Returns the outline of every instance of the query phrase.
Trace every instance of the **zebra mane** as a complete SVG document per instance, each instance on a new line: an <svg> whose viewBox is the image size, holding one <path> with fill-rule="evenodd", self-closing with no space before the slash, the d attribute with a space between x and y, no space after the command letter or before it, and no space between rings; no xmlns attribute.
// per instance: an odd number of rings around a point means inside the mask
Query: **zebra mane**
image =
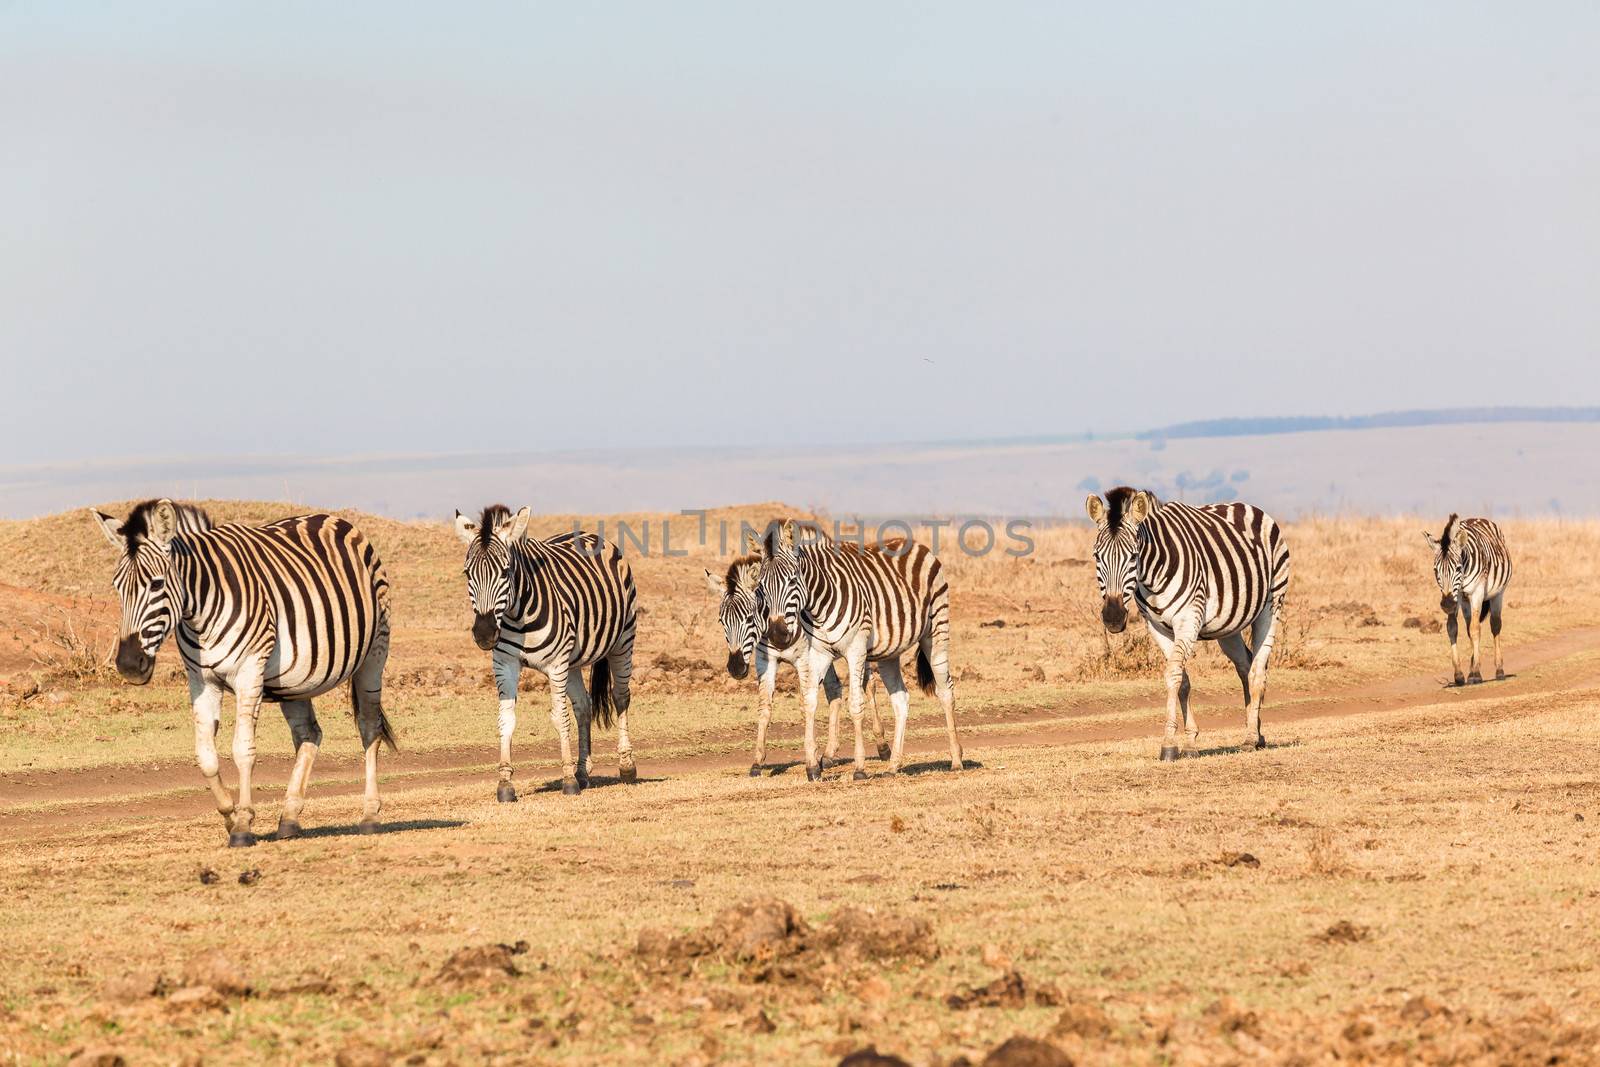
<svg viewBox="0 0 1600 1067"><path fill-rule="evenodd" d="M1128 486L1120 486L1105 492L1105 498L1107 505L1107 531L1114 535L1120 528L1126 508L1138 491Z"/></svg>
<svg viewBox="0 0 1600 1067"><path fill-rule="evenodd" d="M160 502L155 498L137 504L117 532L124 537L129 557L133 556L141 543L150 536L150 519ZM196 531L211 529L214 525L208 513L196 505L173 502L178 518L177 536Z"/></svg>
<svg viewBox="0 0 1600 1067"><path fill-rule="evenodd" d="M738 577L741 570L751 566L759 567L762 561L760 555L750 554L735 558L728 567L725 576L725 586L726 594L731 595L738 590Z"/></svg>
<svg viewBox="0 0 1600 1067"><path fill-rule="evenodd" d="M1449 551L1451 538L1454 526L1458 518L1458 513L1451 513L1445 525L1439 541L1439 548L1441 553L1447 555Z"/></svg>
<svg viewBox="0 0 1600 1067"><path fill-rule="evenodd" d="M477 535L480 542L484 547L488 547L494 538L496 528L499 523L509 518L512 513L506 505L497 503L486 506L482 511L478 525Z"/></svg>

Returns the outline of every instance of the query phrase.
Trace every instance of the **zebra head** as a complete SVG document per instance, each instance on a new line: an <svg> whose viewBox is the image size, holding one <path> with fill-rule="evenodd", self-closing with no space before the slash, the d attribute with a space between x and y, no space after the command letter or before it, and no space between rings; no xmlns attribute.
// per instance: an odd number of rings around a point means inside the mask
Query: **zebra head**
<svg viewBox="0 0 1600 1067"><path fill-rule="evenodd" d="M761 600L759 582L761 557L752 553L734 560L722 579L706 569L705 574L708 588L721 598L718 613L729 649L727 668L732 678L741 679L746 676L761 634Z"/></svg>
<svg viewBox="0 0 1600 1067"><path fill-rule="evenodd" d="M121 556L112 581L120 600L121 618L115 664L122 678L140 686L149 682L153 673L156 653L177 622L179 609L173 563L173 542L182 527L179 509L170 499L140 503L125 521L91 508L96 524Z"/></svg>
<svg viewBox="0 0 1600 1067"><path fill-rule="evenodd" d="M1433 566L1437 585L1441 592L1441 609L1448 615L1453 614L1462 594L1462 563L1460 541L1453 536L1458 514L1452 513L1447 520L1442 535L1437 539L1425 530L1423 535L1433 550Z"/></svg>
<svg viewBox="0 0 1600 1067"><path fill-rule="evenodd" d="M505 505L495 504L484 508L479 521L475 523L457 511L455 515L455 528L466 549L463 571L474 616L472 631L474 640L481 650L494 649L511 593L512 583L513 547L525 537L531 512L526 506L513 515Z"/></svg>
<svg viewBox="0 0 1600 1067"><path fill-rule="evenodd" d="M806 588L800 573L799 556L795 538L795 525L792 519L770 525L760 544L761 562L758 587L759 602L767 617L766 640L775 648L786 649L798 638L800 615L805 605Z"/></svg>
<svg viewBox="0 0 1600 1067"><path fill-rule="evenodd" d="M1102 620L1109 633L1121 633L1126 627L1130 603L1135 593L1141 544L1140 529L1154 508L1155 500L1151 493L1120 487L1107 492L1105 500L1094 494L1087 498L1087 513L1097 527L1093 550L1097 581L1102 598Z"/></svg>

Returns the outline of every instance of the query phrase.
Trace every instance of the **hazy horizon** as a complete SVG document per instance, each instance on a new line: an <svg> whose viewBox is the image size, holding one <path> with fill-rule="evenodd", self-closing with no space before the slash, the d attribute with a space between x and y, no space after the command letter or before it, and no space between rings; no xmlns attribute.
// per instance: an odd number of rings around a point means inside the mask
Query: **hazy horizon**
<svg viewBox="0 0 1600 1067"><path fill-rule="evenodd" d="M0 120L8 131L0 175L0 340L12 401L0 426L0 466L168 455L312 455L662 448L779 449L791 466L819 445L1126 432L1196 419L1480 405L1600 402L1600 63L1600 7L1564 2L1517 10L1427 2L1408 5L900 5L480 5L473 12L408 4L226 6L174 2L156 5L0 4Z"/></svg>

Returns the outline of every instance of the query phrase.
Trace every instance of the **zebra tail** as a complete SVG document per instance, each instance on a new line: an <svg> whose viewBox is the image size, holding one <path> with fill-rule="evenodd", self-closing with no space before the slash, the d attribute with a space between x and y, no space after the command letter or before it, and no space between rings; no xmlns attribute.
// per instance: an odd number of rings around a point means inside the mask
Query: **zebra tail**
<svg viewBox="0 0 1600 1067"><path fill-rule="evenodd" d="M603 657L595 662L591 671L590 700L593 719L603 729L610 728L615 720L615 706L612 690L612 677L608 659Z"/></svg>
<svg viewBox="0 0 1600 1067"><path fill-rule="evenodd" d="M392 753L398 751L397 741L393 729L380 705L378 712L378 738ZM361 709L361 698L359 690L357 676L352 676L350 683L350 693L352 704L352 711L359 717Z"/></svg>
<svg viewBox="0 0 1600 1067"><path fill-rule="evenodd" d="M918 684L924 694L931 696L936 692L935 678L931 663L925 650L919 647L917 655L916 665Z"/></svg>
<svg viewBox="0 0 1600 1067"><path fill-rule="evenodd" d="M1486 598L1483 603L1480 609L1479 622L1481 623L1488 618L1491 611L1490 599Z"/></svg>

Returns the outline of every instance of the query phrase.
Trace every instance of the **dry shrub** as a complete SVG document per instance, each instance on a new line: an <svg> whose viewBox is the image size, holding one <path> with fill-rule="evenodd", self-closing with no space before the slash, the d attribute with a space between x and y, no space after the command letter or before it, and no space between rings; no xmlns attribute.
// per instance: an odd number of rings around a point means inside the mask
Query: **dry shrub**
<svg viewBox="0 0 1600 1067"><path fill-rule="evenodd" d="M1114 638L1103 627L1099 628L1101 646L1097 653L1078 663L1071 676L1077 681L1107 681L1149 677L1161 671L1165 662L1147 629L1139 625Z"/></svg>
<svg viewBox="0 0 1600 1067"><path fill-rule="evenodd" d="M112 662L115 642L96 629L81 629L68 612L58 609L53 618L47 618L31 629L35 644L32 659L49 681L78 684L111 679L116 674Z"/></svg>

